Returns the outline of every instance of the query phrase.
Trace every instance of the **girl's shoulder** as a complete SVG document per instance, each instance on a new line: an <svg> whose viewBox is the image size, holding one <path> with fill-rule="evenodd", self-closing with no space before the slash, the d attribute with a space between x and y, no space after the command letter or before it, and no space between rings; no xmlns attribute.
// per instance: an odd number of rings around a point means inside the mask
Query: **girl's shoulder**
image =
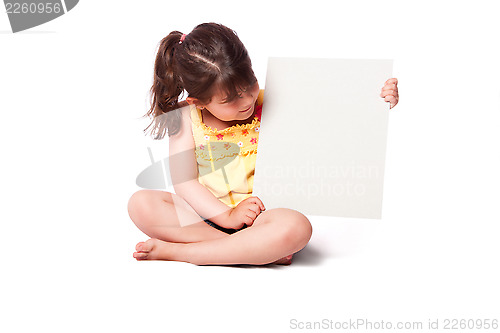
<svg viewBox="0 0 500 333"><path fill-rule="evenodd" d="M190 107L186 106L169 112L170 113L176 113L170 116L175 116L176 120L174 121L179 122L179 131L175 135L169 136L169 155L187 151L194 148L195 146L192 133L192 126L190 114Z"/></svg>

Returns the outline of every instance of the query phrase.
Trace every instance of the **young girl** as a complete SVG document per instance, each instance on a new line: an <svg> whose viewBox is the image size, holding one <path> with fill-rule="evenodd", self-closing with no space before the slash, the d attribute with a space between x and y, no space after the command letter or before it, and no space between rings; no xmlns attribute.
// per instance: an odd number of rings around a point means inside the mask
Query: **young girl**
<svg viewBox="0 0 500 333"><path fill-rule="evenodd" d="M141 190L133 194L128 203L129 215L138 228L152 238L147 241L138 243L134 255L137 260L169 260L189 262L197 265L264 264L290 264L293 254L305 247L312 235L312 227L307 217L295 210L281 208L266 210L264 203L252 193L263 94L255 77L247 51L234 31L222 25L209 23L199 25L188 35L173 31L161 41L155 62L154 82L151 89L152 105L147 115L154 117L152 133L160 140L168 129L171 178L174 184L175 194L157 190ZM383 88L381 96L393 106L398 103L397 79L389 79ZM184 101L178 101L185 90L189 96Z"/></svg>

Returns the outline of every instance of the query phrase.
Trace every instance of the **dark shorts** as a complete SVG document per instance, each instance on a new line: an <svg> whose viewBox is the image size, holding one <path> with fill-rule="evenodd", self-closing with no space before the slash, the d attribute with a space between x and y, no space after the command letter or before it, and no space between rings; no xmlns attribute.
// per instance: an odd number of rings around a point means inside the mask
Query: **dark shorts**
<svg viewBox="0 0 500 333"><path fill-rule="evenodd" d="M236 232L244 229L247 228L247 225L245 225L240 229L230 229L224 228L214 223L207 219L204 219L204 223L205 222L209 225L219 230L229 234L232 234Z"/></svg>

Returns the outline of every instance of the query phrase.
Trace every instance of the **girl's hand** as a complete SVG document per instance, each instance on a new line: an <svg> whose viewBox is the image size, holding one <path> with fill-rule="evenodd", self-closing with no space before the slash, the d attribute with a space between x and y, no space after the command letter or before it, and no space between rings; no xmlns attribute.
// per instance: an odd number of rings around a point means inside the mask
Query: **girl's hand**
<svg viewBox="0 0 500 333"><path fill-rule="evenodd" d="M397 78L392 78L388 80L385 83L384 87L383 87L380 95L386 102L390 102L390 109L391 109L398 103L399 97L398 92L398 88L397 86L398 82Z"/></svg>
<svg viewBox="0 0 500 333"><path fill-rule="evenodd" d="M226 228L241 229L244 225L251 226L255 219L265 208L262 202L258 197L252 196L240 202L236 207L231 209L226 223L230 226L226 226Z"/></svg>

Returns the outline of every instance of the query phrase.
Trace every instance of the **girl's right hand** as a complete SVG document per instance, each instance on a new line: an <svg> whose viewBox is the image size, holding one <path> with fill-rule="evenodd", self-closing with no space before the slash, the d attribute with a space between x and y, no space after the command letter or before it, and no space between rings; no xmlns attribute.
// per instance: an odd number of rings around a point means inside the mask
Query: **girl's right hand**
<svg viewBox="0 0 500 333"><path fill-rule="evenodd" d="M258 197L252 196L240 202L236 207L231 209L228 216L227 220L227 224L226 228L241 229L244 225L251 226L256 218L261 212L265 210L264 204L262 202Z"/></svg>

